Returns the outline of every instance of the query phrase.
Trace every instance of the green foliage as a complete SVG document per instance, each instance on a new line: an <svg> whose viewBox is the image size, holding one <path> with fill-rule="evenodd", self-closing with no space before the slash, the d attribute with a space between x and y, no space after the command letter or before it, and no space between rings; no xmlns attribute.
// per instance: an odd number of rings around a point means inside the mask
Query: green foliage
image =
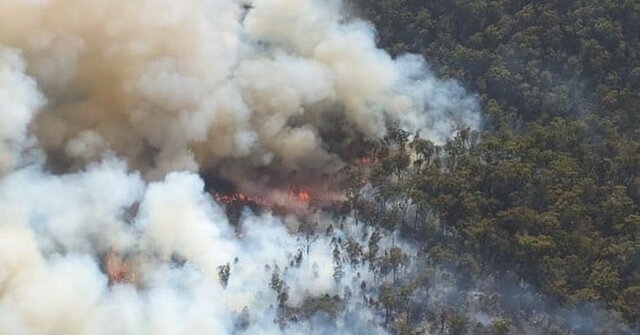
<svg viewBox="0 0 640 335"><path fill-rule="evenodd" d="M453 315L449 320L449 334L454 335L462 335L466 334L469 327L469 321L467 317L463 315L459 314L453 314Z"/></svg>
<svg viewBox="0 0 640 335"><path fill-rule="evenodd" d="M453 0L420 1L410 0L353 0L367 17L374 22L379 32L381 44L395 54L410 52L423 54L435 64L434 69L441 75L463 80L467 85L480 93L484 109L497 126L511 124L518 119L529 121L541 120L548 121L557 116L570 117L604 108L612 113L606 116L626 130L633 131L638 121L638 113L633 113L640 98L637 88L640 81L638 42L640 31L640 9L635 1L539 1L503 0L497 1Z"/></svg>
<svg viewBox="0 0 640 335"><path fill-rule="evenodd" d="M493 322L490 328L491 330L491 334L500 335L504 335L508 334L508 333L512 326L511 327L511 323L509 320L501 319L500 319Z"/></svg>
<svg viewBox="0 0 640 335"><path fill-rule="evenodd" d="M463 131L446 144L440 146L393 129L385 140L372 151L377 158L368 176L379 194L373 204L359 197L351 206L367 224L401 229L406 235L424 243L427 259L460 268L472 277L479 272L494 272L498 276L512 273L564 304L598 303L620 314L628 324L640 324L640 149L640 8L637 1L595 1L445 0L427 1L405 0L352 0L367 18L373 21L379 32L380 43L394 54L419 53L433 63L433 70L440 76L458 79L479 95L486 127L478 133ZM382 258L382 262L390 262L371 241L365 259ZM506 320L504 324L496 322L490 329L498 335L515 327Z"/></svg>

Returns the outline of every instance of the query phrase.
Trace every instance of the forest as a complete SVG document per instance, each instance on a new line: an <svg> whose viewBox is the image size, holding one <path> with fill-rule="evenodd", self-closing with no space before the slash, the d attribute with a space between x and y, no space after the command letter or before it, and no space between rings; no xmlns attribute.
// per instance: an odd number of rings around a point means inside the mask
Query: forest
<svg viewBox="0 0 640 335"><path fill-rule="evenodd" d="M396 56L407 52L423 54L438 75L460 80L479 96L483 118L481 131L464 131L441 146L398 129L391 129L385 140L374 144L369 153L374 159L370 169L351 168L353 184L349 204L362 222L390 229L401 229L404 237L422 246L418 258L428 271L402 279L403 284L388 288L395 293L380 292L380 307L390 310L389 322L398 334L415 334L421 316L448 323L449 334L486 334L528 333L523 325L542 309L552 320L539 333L576 334L624 333L607 322L594 321L595 315L581 311L586 320L568 323L563 311L601 308L617 322L637 330L640 323L640 71L640 2L630 0L580 1L474 1L353 0L354 11L375 23L380 44ZM433 268L448 268L459 287L491 286L504 316L489 327L476 326L460 302L442 308L441 315L419 316L411 311L412 294L435 277ZM362 199L358 174L367 174L377 191L374 197ZM532 307L539 296L545 296L543 306ZM407 215L409 206L416 205L415 214ZM518 296L531 289L535 297ZM394 254L388 254L389 262L394 265Z"/></svg>
<svg viewBox="0 0 640 335"><path fill-rule="evenodd" d="M0 0L0 335L634 335L640 333L640 0L55 0L42 1Z"/></svg>

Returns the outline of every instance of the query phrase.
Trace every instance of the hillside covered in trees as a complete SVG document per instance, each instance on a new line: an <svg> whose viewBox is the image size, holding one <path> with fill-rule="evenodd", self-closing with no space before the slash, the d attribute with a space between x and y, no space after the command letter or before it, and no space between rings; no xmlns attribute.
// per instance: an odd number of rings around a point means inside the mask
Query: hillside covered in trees
<svg viewBox="0 0 640 335"><path fill-rule="evenodd" d="M489 1L471 0L50 0L46 1L0 0L0 335L275 335L563 335L640 334L640 2L636 0Z"/></svg>
<svg viewBox="0 0 640 335"><path fill-rule="evenodd" d="M354 11L372 21L379 33L379 43L396 56L407 52L423 54L438 75L461 80L465 86L479 95L484 121L481 131L463 131L441 146L396 129L369 152L375 162L368 171L351 170L354 190L358 188L359 173L368 175L377 193L372 197L361 197L362 192L354 191L349 203L362 221L390 229L401 228L404 237L417 242L422 248L418 259L450 270L459 288L477 288L490 281L501 300L504 318L487 327L474 328L474 320L469 318L469 307L454 302L450 316L431 316L431 320L441 320L449 334L527 332L525 325L537 311L544 310L558 323L537 329L539 333L587 334L622 333L640 325L640 2L628 0L584 1L477 1L353 0ZM388 303L398 334L413 334L421 317L412 316L406 303ZM419 279L405 279L413 292L435 275L433 271ZM589 310L604 310L622 329L600 320ZM538 298L513 298L526 291ZM544 304L536 306L533 301L544 295ZM569 317L561 311L576 313ZM416 206L415 213L406 209Z"/></svg>

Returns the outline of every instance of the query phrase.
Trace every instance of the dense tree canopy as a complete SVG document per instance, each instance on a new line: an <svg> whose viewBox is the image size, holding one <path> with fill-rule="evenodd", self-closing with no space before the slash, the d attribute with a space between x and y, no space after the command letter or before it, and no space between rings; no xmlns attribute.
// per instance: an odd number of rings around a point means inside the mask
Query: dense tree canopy
<svg viewBox="0 0 640 335"><path fill-rule="evenodd" d="M351 195L349 204L361 221L386 228L399 228L409 237L421 242L426 263L447 260L463 278L476 279L487 274L523 280L550 297L555 306L600 305L629 326L640 324L640 110L640 2L631 0L574 1L382 0L353 0L355 9L376 25L381 44L395 55L410 52L425 55L439 75L460 80L471 90L478 93L485 121L481 131L461 131L454 139L441 146L392 128L386 140L370 150L375 162L366 173L377 191L374 200ZM443 312L438 316L449 333L465 334L472 325L459 314ZM517 317L497 321L486 331L501 335L516 326ZM398 333L410 333L412 321L399 310L394 315ZM382 307L403 305L390 299L398 299L398 292L390 293L395 287L381 293ZM415 292L428 276L410 284Z"/></svg>

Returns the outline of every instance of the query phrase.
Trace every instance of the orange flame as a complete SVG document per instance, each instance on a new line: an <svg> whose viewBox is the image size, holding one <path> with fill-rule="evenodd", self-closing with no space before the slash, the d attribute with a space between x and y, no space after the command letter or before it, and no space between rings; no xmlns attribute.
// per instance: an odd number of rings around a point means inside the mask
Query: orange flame
<svg viewBox="0 0 640 335"><path fill-rule="evenodd" d="M311 200L311 196L308 192L303 190L304 191L300 191L295 194L297 201L301 202L302 203L309 203Z"/></svg>
<svg viewBox="0 0 640 335"><path fill-rule="evenodd" d="M126 282L133 281L133 277L131 273L131 267L129 263L120 259L116 253L111 249L104 257L104 268L110 283L121 283Z"/></svg>
<svg viewBox="0 0 640 335"><path fill-rule="evenodd" d="M286 194L286 198L285 202L281 201L284 200L278 196L278 192L273 193L272 195L263 197L250 195L240 192L231 194L215 193L213 195L216 202L226 205L235 204L253 204L264 207L288 207L285 203L294 204L308 204L312 201L312 196L310 192L304 189L296 189L291 186Z"/></svg>

